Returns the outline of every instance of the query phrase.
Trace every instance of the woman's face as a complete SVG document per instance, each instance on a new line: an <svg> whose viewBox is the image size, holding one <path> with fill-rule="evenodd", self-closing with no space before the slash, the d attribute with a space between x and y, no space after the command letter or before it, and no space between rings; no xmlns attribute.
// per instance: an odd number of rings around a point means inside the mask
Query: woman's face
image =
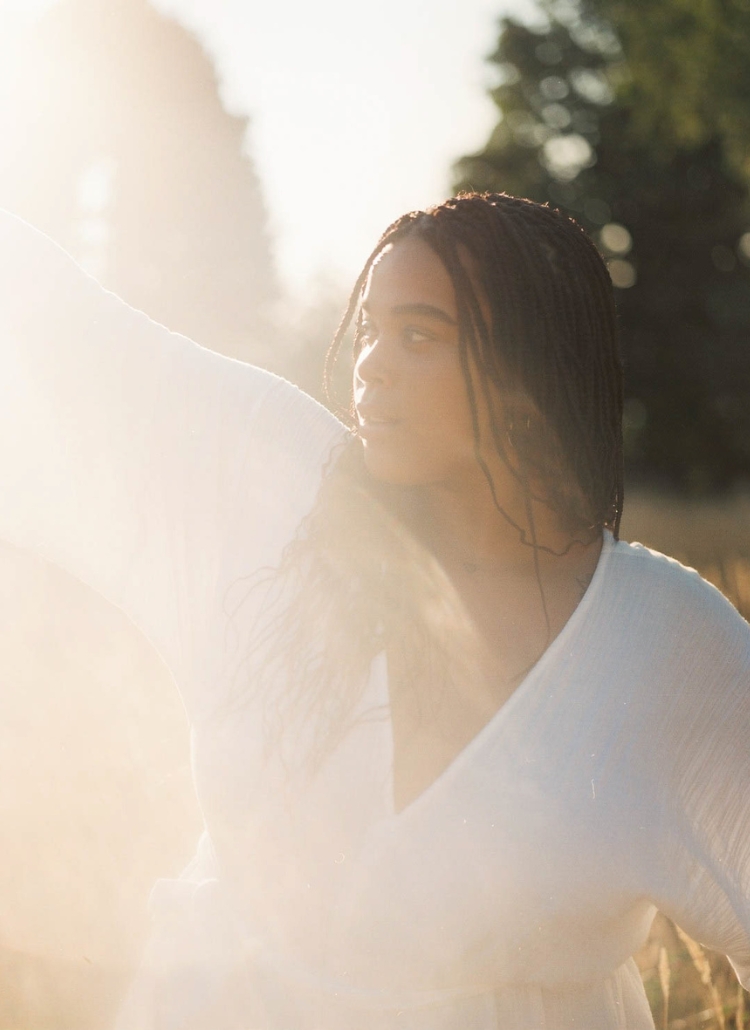
<svg viewBox="0 0 750 1030"><path fill-rule="evenodd" d="M362 346L354 368L354 400L366 465L373 477L401 485L458 484L468 475L475 476L479 471L475 451L470 403L459 357L459 334L454 286L441 260L427 244L413 236L386 247L374 264L364 290L362 305Z"/></svg>

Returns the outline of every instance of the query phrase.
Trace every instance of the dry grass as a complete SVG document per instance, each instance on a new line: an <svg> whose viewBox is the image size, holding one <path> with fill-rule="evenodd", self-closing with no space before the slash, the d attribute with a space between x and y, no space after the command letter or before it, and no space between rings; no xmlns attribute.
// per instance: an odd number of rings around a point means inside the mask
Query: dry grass
<svg viewBox="0 0 750 1030"><path fill-rule="evenodd" d="M696 569L723 592L746 617L750 619L750 494L744 494L719 502L691 502L642 493L628 496L621 531L622 539L637 541L671 556Z"/></svg>
<svg viewBox="0 0 750 1030"><path fill-rule="evenodd" d="M745 1030L750 1024L747 1012L747 994L740 986L726 958L701 947L662 915L657 915L647 944L636 957L658 1030L692 1030Z"/></svg>
<svg viewBox="0 0 750 1030"><path fill-rule="evenodd" d="M738 496L722 503L667 500L653 495L642 494L628 498L621 536L626 540L636 540L694 567L725 594L745 617L750 620L750 495ZM660 914L655 921L649 940L637 958L658 1030L743 1030L750 1025L747 998L728 962L723 956L708 952Z"/></svg>

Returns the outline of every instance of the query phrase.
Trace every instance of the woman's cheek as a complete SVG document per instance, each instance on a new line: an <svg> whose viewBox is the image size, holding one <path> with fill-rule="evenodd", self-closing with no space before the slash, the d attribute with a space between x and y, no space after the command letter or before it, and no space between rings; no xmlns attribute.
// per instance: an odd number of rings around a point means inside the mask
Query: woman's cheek
<svg viewBox="0 0 750 1030"><path fill-rule="evenodd" d="M419 485L432 480L436 472L434 459L427 448L418 444L413 435L402 433L396 438L389 441L368 439L363 442L365 464L368 470L376 479L402 485Z"/></svg>
<svg viewBox="0 0 750 1030"><path fill-rule="evenodd" d="M371 473L378 478L395 483L416 486L447 482L468 465L477 465L472 435L460 438L444 425L415 428L394 435L388 443L380 441L375 445L371 440L365 447L365 462Z"/></svg>

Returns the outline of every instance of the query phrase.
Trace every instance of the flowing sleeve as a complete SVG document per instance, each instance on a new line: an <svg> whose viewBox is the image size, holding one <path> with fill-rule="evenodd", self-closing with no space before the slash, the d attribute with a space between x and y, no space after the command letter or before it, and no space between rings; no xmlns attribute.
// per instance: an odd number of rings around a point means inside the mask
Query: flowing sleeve
<svg viewBox="0 0 750 1030"><path fill-rule="evenodd" d="M701 944L727 955L744 987L750 990L750 626L718 592L704 583L700 607L688 603L682 608L679 664L683 681L668 702L671 709L659 750L669 761L661 840L661 886L656 905Z"/></svg>
<svg viewBox="0 0 750 1030"><path fill-rule="evenodd" d="M0 212L0 536L21 547L31 548L72 573L122 608L156 646L182 688L186 686L224 575L248 576L277 552L310 505L332 447L344 434L342 425L308 396L271 374L208 351L158 325L101 288L54 243L13 216Z"/></svg>

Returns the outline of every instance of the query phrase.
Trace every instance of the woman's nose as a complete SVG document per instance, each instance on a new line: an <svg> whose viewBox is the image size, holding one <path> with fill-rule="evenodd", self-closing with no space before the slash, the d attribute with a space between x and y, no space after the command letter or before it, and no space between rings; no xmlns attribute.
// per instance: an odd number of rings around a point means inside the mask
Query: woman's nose
<svg viewBox="0 0 750 1030"><path fill-rule="evenodd" d="M366 385L389 385L394 377L394 372L392 356L385 340L378 338L363 345L356 360L354 369L355 379Z"/></svg>

